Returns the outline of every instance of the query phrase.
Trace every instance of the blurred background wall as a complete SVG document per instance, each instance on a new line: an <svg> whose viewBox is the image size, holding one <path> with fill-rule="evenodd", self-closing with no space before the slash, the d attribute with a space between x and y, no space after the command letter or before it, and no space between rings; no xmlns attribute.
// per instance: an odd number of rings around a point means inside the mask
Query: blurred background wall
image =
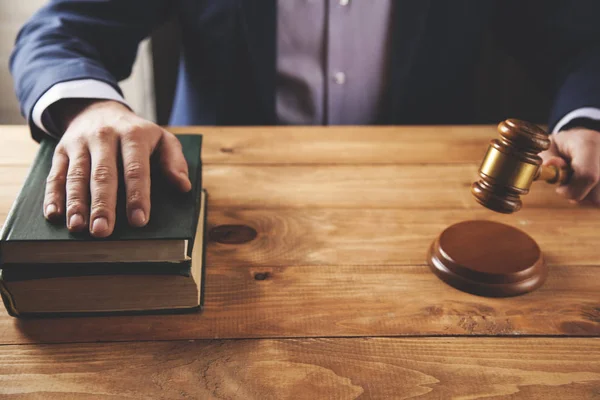
<svg viewBox="0 0 600 400"><path fill-rule="evenodd" d="M471 120L466 122L476 124L494 124L504 119L512 117L524 119L539 123L546 123L550 102L549 98L541 93L515 61L496 47L490 37L486 39L476 76L473 95L477 106ZM180 34L176 20L172 19L154 32L151 39L147 40L140 45L137 61L134 67L132 76L121 84L127 100L138 114L163 125L168 123L176 81ZM43 4L46 0L0 0L0 124L20 124L25 122L20 114L8 68L8 60L19 28L35 10Z"/></svg>
<svg viewBox="0 0 600 400"><path fill-rule="evenodd" d="M21 26L46 0L0 0L0 124L24 124L25 120L20 113L18 104L14 92L13 82L9 72L8 62L14 43L15 38ZM137 113L152 121L156 120L154 85L151 44L147 39L140 46L137 59L131 77L121 83L121 87L127 100Z"/></svg>

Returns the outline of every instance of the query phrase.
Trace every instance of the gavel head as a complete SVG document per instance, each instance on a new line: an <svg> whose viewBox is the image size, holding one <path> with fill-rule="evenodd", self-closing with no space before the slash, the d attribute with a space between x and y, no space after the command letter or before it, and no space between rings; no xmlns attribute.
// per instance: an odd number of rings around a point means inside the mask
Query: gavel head
<svg viewBox="0 0 600 400"><path fill-rule="evenodd" d="M537 153L549 149L550 141L546 132L534 124L514 119L509 119L498 124L499 139L492 140L478 172L480 179L472 184L471 191L478 202L491 210L503 213L512 213L518 211L522 204L520 196L528 193L531 185L539 173L542 160Z"/></svg>

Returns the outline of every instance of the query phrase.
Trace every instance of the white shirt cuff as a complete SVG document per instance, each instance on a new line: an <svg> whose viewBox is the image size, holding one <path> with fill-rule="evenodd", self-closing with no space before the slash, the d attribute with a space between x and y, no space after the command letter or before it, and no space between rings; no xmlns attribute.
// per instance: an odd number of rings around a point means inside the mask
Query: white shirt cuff
<svg viewBox="0 0 600 400"><path fill-rule="evenodd" d="M49 106L60 100L70 98L82 98L93 99L114 100L122 103L129 107L124 98L110 85L104 82L92 79L82 79L58 83L54 85L41 96L34 106L32 113L32 119L35 125L51 136L56 137L54 133L50 132L44 125L42 121L42 116Z"/></svg>
<svg viewBox="0 0 600 400"><path fill-rule="evenodd" d="M558 132L566 125L574 119L579 118L587 118L600 121L600 109L592 107L586 107L574 110L565 115L555 126L552 132L553 135Z"/></svg>

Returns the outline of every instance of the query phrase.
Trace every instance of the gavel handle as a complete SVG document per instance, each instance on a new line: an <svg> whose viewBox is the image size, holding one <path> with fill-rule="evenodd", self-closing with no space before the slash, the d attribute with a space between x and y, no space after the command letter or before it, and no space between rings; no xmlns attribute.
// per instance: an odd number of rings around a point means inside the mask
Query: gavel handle
<svg viewBox="0 0 600 400"><path fill-rule="evenodd" d="M553 184L558 184L560 185L567 184L572 174L572 170L568 167L559 168L555 166L541 166L537 175L534 180L542 180L548 183Z"/></svg>

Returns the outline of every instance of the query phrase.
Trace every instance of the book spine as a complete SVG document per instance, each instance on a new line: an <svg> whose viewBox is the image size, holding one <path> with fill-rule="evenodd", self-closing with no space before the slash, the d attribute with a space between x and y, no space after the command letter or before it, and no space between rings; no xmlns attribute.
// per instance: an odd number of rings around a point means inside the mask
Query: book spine
<svg viewBox="0 0 600 400"><path fill-rule="evenodd" d="M195 208L194 213L194 218L191 222L191 230L192 234L188 244L187 253L188 257L191 257L194 245L194 241L196 236L197 222L200 215L201 208L202 198L203 193L206 194L206 192L203 188L203 180L202 173L203 169L202 156L202 152L203 136L198 134L199 146L200 147L199 154L199 158L196 176L198 183L195 188L195 192L193 193L194 199Z"/></svg>
<svg viewBox="0 0 600 400"><path fill-rule="evenodd" d="M133 310L113 311L94 311L72 312L21 312L17 314L10 314L11 316L23 319L59 318L88 317L124 316L160 315L170 315L189 314L202 311L200 306L192 306L192 307L161 309Z"/></svg>
<svg viewBox="0 0 600 400"><path fill-rule="evenodd" d="M201 216L204 220L203 226L203 230L202 243L197 245L203 245L202 256L201 279L200 295L200 299L198 308L201 312L204 308L205 293L206 271L207 247L208 237L208 205L209 199L208 192L204 189L200 187L200 191L203 192L205 197L204 202L204 212L202 216Z"/></svg>
<svg viewBox="0 0 600 400"><path fill-rule="evenodd" d="M2 272L0 269L0 296L2 299L8 314L14 317L18 317L19 313L15 306L14 299L12 295L9 291L5 284L4 280L2 276Z"/></svg>
<svg viewBox="0 0 600 400"><path fill-rule="evenodd" d="M191 260L183 260L175 262L142 262L124 263L120 262L114 263L74 263L70 264L60 263L17 264L9 263L5 263L0 271L3 281L8 282L47 279L52 279L70 277L120 275L163 275L182 276L187 277L191 276Z"/></svg>

